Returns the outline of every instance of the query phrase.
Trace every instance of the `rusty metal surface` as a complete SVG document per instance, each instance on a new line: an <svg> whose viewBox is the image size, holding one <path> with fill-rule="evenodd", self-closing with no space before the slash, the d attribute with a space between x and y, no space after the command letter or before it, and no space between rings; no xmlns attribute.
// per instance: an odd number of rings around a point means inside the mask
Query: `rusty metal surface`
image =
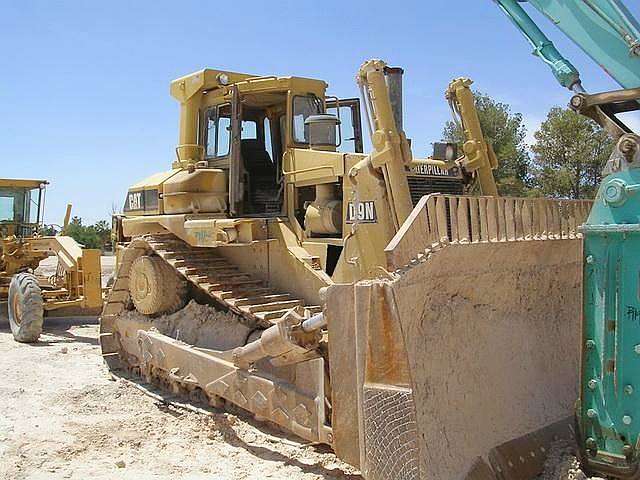
<svg viewBox="0 0 640 480"><path fill-rule="evenodd" d="M328 319L329 339L330 344L329 355L329 362L331 382L332 422L334 437L334 447L337 455L350 464L359 467L360 457L358 410L358 389L356 349L354 347L355 332L353 286L349 285L337 285L328 289L325 314Z"/></svg>

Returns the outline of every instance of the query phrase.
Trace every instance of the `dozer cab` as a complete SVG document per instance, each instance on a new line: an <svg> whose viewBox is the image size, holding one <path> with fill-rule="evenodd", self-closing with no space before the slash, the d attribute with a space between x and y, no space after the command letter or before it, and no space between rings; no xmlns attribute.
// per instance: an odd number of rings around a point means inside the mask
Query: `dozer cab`
<svg viewBox="0 0 640 480"><path fill-rule="evenodd" d="M100 270L100 250L84 249L72 238L62 235L49 236L43 235L43 209L47 182L43 180L11 179L0 179L0 301L7 301L10 327L15 339L21 342L36 342L42 330L45 313L55 311L68 313L77 312L96 315L102 307L102 296ZM50 256L57 256L57 266L55 274L48 276L34 274L41 261ZM70 212L69 205L64 224L68 223Z"/></svg>
<svg viewBox="0 0 640 480"><path fill-rule="evenodd" d="M459 156L455 145L436 144L432 158L414 159L402 125L402 70L375 59L362 65L356 77L364 100L365 122L361 120L360 100L330 98L324 81L295 77L258 76L206 69L171 82L171 95L180 102L179 142L172 167L129 187L123 213L114 219L117 256L116 276L100 319L102 355L111 369L138 373L150 381L219 405L224 400L273 422L307 440L329 444L343 460L361 469L366 479L439 479L481 475L497 464L510 479L540 466L550 437L567 434L566 424L557 422L569 415L577 386L577 325L572 314L579 304L579 226L585 218L591 202L497 197L492 172L497 163L491 146L483 138L468 79L453 80L446 93L466 138ZM170 327L170 317L189 301L208 304L227 314L222 326L198 317ZM509 441L531 433L522 443L527 453L514 458ZM362 124L368 131L374 151L363 155ZM476 184L480 196L467 195Z"/></svg>

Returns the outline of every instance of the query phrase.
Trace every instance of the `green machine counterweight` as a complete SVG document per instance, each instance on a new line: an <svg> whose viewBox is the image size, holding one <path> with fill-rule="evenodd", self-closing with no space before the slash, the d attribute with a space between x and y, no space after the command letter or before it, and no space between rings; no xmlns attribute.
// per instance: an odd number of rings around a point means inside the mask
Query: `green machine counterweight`
<svg viewBox="0 0 640 480"><path fill-rule="evenodd" d="M495 0L502 10L533 45L535 54L549 66L560 83L574 92L570 105L574 110L595 120L614 138L616 146L603 171L603 180L587 222L581 228L583 235L583 294L580 398L576 410L577 437L583 466L591 472L624 479L640 479L640 137L625 124L618 114L640 110L640 27L628 8L619 0ZM547 17L622 86L622 90L593 94L585 93L577 70L560 53L523 8L526 3Z"/></svg>

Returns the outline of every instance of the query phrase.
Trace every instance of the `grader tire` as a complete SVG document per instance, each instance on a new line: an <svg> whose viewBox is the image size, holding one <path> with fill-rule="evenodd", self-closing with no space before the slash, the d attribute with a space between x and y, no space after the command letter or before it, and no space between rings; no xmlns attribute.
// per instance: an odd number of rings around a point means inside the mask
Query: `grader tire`
<svg viewBox="0 0 640 480"><path fill-rule="evenodd" d="M185 304L187 288L186 281L179 277L175 271L159 257L144 255L135 259L131 266L129 278L129 292L136 310L145 315L151 316L172 313L182 308Z"/></svg>
<svg viewBox="0 0 640 480"><path fill-rule="evenodd" d="M11 330L15 340L24 343L32 343L36 342L42 332L44 316L44 303L41 289L35 276L29 273L20 273L13 277L9 286L8 303L9 321Z"/></svg>

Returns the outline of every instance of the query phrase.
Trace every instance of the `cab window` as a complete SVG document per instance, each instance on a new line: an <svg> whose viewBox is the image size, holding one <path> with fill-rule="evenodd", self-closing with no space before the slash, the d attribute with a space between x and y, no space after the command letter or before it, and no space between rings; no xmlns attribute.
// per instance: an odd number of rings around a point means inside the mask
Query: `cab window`
<svg viewBox="0 0 640 480"><path fill-rule="evenodd" d="M336 136L341 140L337 151L345 153L363 153L363 148L362 133L360 113L360 103L358 98L338 99L326 99L326 112L339 118L340 124L337 128L339 134Z"/></svg>
<svg viewBox="0 0 640 480"><path fill-rule="evenodd" d="M242 120L242 126L241 139L258 139L257 126L256 121L250 120Z"/></svg>
<svg viewBox="0 0 640 480"><path fill-rule="evenodd" d="M39 212L40 192L39 188L32 189L16 188L4 188L0 190L0 222L30 223L34 224L39 222Z"/></svg>
<svg viewBox="0 0 640 480"><path fill-rule="evenodd" d="M305 96L293 96L293 137L295 143L308 143L304 123L309 116L316 115L322 113L322 103L315 95L307 95Z"/></svg>
<svg viewBox="0 0 640 480"><path fill-rule="evenodd" d="M40 210L39 205L41 198L39 189L33 189L29 192L28 199L28 207L25 205L27 212L25 212L25 218L28 219L28 222L34 224L40 222L39 216Z"/></svg>
<svg viewBox="0 0 640 480"><path fill-rule="evenodd" d="M12 222L14 219L14 196L7 196L0 193L0 221L5 221Z"/></svg>
<svg viewBox="0 0 640 480"><path fill-rule="evenodd" d="M231 134L231 104L223 104L209 109L206 113L206 154L207 158L218 157L223 157L229 155Z"/></svg>
<svg viewBox="0 0 640 480"><path fill-rule="evenodd" d="M274 154L272 142L271 123L270 119L266 115L263 120L263 127L265 139L265 147L271 158L275 161L276 157Z"/></svg>

